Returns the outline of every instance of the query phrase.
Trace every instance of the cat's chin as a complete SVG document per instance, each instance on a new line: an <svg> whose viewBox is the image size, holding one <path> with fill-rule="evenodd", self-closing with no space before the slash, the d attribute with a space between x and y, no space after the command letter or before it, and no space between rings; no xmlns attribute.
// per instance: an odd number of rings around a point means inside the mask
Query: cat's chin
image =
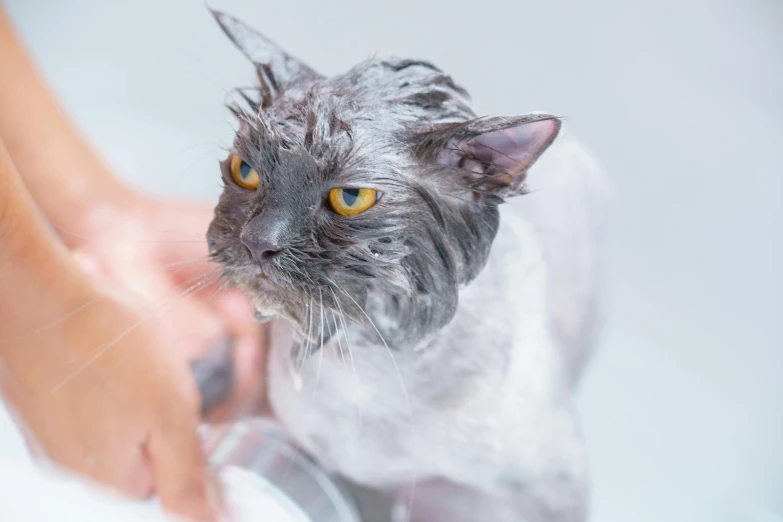
<svg viewBox="0 0 783 522"><path fill-rule="evenodd" d="M256 322L263 323L267 322L276 316L280 316L280 312L265 299L257 297L253 297L254 319Z"/></svg>
<svg viewBox="0 0 783 522"><path fill-rule="evenodd" d="M292 327L304 338L306 335L302 326L298 319L293 314L286 310L270 304L267 300L260 297L253 297L254 313L254 318L255 322L262 324L266 323L276 318L281 318L286 320L291 323Z"/></svg>
<svg viewBox="0 0 783 522"><path fill-rule="evenodd" d="M275 319L282 319L286 321L296 333L296 337L298 341L305 341L311 343L318 343L322 334L318 325L309 324L305 325L294 313L289 310L263 307L259 307L254 301L255 306L254 315L254 320L258 323L263 324Z"/></svg>
<svg viewBox="0 0 783 522"><path fill-rule="evenodd" d="M264 324L270 321L275 318L276 314L256 309L253 316L255 322L259 324Z"/></svg>

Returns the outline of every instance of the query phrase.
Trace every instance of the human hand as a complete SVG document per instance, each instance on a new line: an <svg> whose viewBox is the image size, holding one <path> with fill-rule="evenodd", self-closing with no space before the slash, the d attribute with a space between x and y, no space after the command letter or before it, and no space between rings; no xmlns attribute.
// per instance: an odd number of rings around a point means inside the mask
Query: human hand
<svg viewBox="0 0 783 522"><path fill-rule="evenodd" d="M252 306L247 298L237 290L226 290L216 282L220 274L220 267L208 260L205 233L213 212L209 205L179 201L166 201L133 193L122 206L91 208L83 219L85 233L75 241L69 241L77 258L91 274L136 298L136 306L171 339L172 347L192 360L207 356L229 344L233 358L234 389L229 398L209 411L209 421L223 421L263 409L266 390L264 376L265 363L262 328L252 320Z"/></svg>
<svg viewBox="0 0 783 522"><path fill-rule="evenodd" d="M207 474L204 455L196 433L198 422L198 401L186 362L170 349L163 333L119 297L96 290L81 292L64 302L59 298L58 283L54 283L50 300L40 303L39 316L62 319L42 326L39 331L4 339L0 384L4 399L20 421L34 455L41 456L135 498L145 498L156 491L166 512L199 521L216 520L219 508Z"/></svg>
<svg viewBox="0 0 783 522"><path fill-rule="evenodd" d="M47 230L0 142L0 329L0 396L17 418L34 453L42 454L51 460L133 496L145 497L156 491L165 510L194 519L216 520L217 508L210 498L205 458L197 436L199 399L185 359L173 349L169 331L160 328L122 294L86 276L69 253Z"/></svg>

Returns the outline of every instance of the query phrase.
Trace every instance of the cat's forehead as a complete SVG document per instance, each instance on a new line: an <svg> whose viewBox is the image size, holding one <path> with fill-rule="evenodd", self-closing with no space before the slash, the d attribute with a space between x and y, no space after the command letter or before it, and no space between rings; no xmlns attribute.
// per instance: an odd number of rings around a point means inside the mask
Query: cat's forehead
<svg viewBox="0 0 783 522"><path fill-rule="evenodd" d="M433 64L422 60L393 58L383 59L376 58L359 64L347 72L324 82L324 88L353 99L354 103L377 107L393 113L420 112L431 112L436 113L440 110L457 106L469 112L469 97L466 91L455 83L451 77Z"/></svg>
<svg viewBox="0 0 783 522"><path fill-rule="evenodd" d="M459 121L475 116L471 108L469 95L445 73L431 63L419 60L390 58L392 59L371 59L357 65L345 73L328 78L307 79L289 86L270 106L258 114L259 118L274 122L284 132L301 134L307 132L307 126L315 120L323 132L328 127L330 135L349 130L371 132L382 134L394 133L408 124L426 124L432 122Z"/></svg>
<svg viewBox="0 0 783 522"><path fill-rule="evenodd" d="M456 84L451 77L432 64L420 60L394 59L371 59L359 64L342 74L330 77L305 77L286 86L267 107L257 107L257 112L240 127L236 140L237 150L262 169L271 169L278 162L274 149L305 150L321 164L330 166L338 172L349 163L355 166L362 163L364 172L383 171L399 162L406 163L408 155L405 133L415 133L432 124L461 121L474 117L467 92Z"/></svg>
<svg viewBox="0 0 783 522"><path fill-rule="evenodd" d="M345 73L326 78L304 78L288 87L269 109L270 114L285 115L289 112L300 112L302 106L308 105L316 109L330 110L335 108L352 109L357 112L362 108L386 105L388 109L397 106L419 106L423 109L437 109L439 99L446 101L450 99L466 105L471 101L466 91L455 83L451 77L431 63L419 60L390 58L392 59L373 59L360 63ZM433 96L425 103L416 103L416 99L409 99L405 97L423 93L440 93ZM424 101L424 97L419 96L419 101Z"/></svg>

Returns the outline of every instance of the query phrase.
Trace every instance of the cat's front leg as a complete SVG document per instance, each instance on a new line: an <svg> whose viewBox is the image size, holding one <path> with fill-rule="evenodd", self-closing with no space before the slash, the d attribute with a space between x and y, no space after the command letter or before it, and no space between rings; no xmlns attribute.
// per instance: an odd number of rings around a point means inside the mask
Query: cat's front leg
<svg viewBox="0 0 783 522"><path fill-rule="evenodd" d="M442 479L434 479L412 485L408 484L399 488L395 504L392 511L391 522L525 522L515 511L514 506L500 498Z"/></svg>
<svg viewBox="0 0 783 522"><path fill-rule="evenodd" d="M562 425L554 438L559 441L548 448L550 454L546 459L543 447L540 455L545 465L533 466L531 462L519 461L517 466L511 466L484 488L471 487L445 479L432 479L398 487L391 522L584 522L587 517L587 485L583 447L577 433L573 428L573 417L564 415L566 430Z"/></svg>
<svg viewBox="0 0 783 522"><path fill-rule="evenodd" d="M531 487L514 488L502 495L494 495L445 480L434 480L400 487L391 515L391 522L583 522L586 518L585 496L582 485L578 482L563 483L566 477L553 477L553 481L541 480Z"/></svg>

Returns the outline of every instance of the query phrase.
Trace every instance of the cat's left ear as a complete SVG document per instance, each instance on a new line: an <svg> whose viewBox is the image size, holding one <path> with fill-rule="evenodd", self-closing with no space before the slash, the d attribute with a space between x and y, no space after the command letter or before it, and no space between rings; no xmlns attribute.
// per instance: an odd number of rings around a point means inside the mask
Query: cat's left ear
<svg viewBox="0 0 783 522"><path fill-rule="evenodd" d="M548 114L533 114L524 116L505 118L497 117L476 119L461 123L440 124L413 137L414 153L422 163L449 166L473 173L471 177L476 186L486 191L497 192L502 196L512 195L523 186L526 172L551 144L559 133L561 122L559 118Z"/></svg>
<svg viewBox="0 0 783 522"><path fill-rule="evenodd" d="M283 90L295 80L304 76L319 76L315 71L305 64L287 53L276 44L245 23L227 14L212 10L213 15L225 33L246 57L256 65L262 83L266 82L272 94Z"/></svg>

